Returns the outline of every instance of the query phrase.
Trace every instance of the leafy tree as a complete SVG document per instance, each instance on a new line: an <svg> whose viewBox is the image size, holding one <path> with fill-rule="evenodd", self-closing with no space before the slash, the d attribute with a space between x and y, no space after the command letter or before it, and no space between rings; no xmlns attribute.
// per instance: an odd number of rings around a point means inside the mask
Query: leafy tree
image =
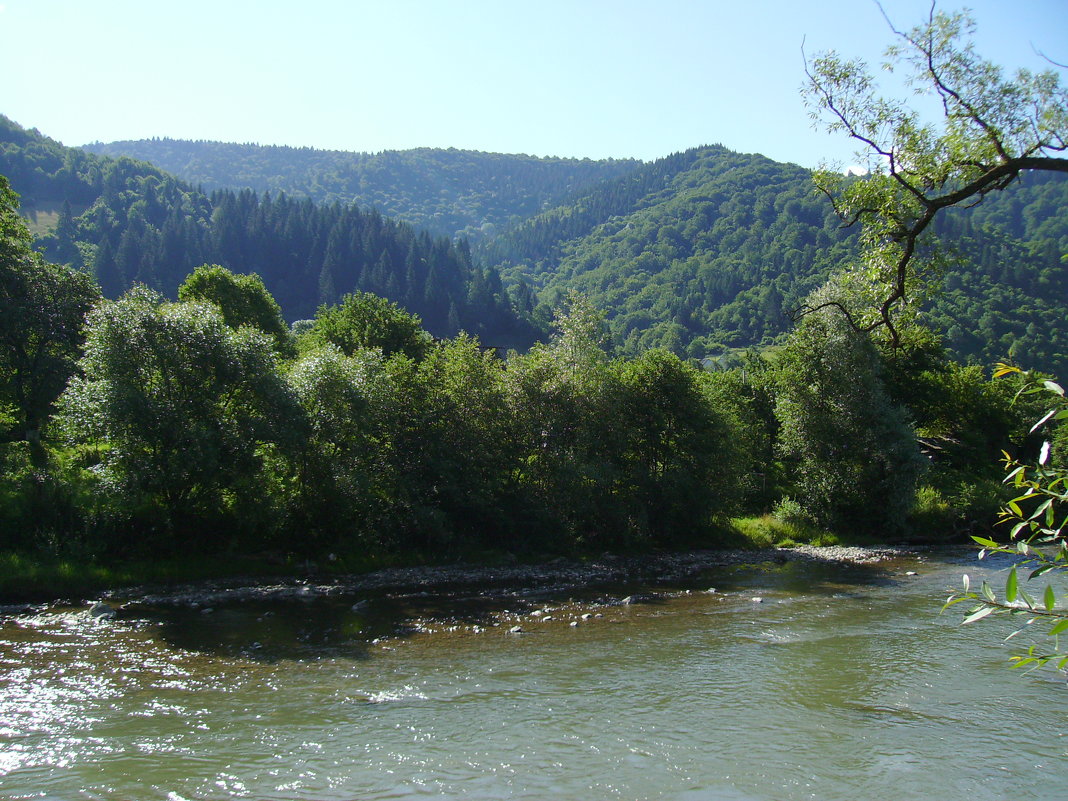
<svg viewBox="0 0 1068 801"><path fill-rule="evenodd" d="M887 329L891 345L900 344L898 317L932 274L933 254L926 237L946 209L974 205L1018 182L1027 171L1068 172L1068 160L1060 156L1068 147L1068 92L1053 69L1037 73L1021 69L1008 79L1001 68L978 56L970 40L975 25L966 14L948 15L932 10L927 22L907 32L894 31L900 42L888 52L892 66L905 65L915 90L936 97L945 113L941 121L925 123L909 103L879 98L874 80L863 62L844 60L833 53L818 57L809 68L809 95L819 112L828 115L830 129L845 132L865 147L872 173L866 180L848 181L824 171L820 183L847 221L863 223L866 270L859 277L875 304L850 317L855 328ZM1007 457L1010 483L1022 493L1004 511L1005 520L1012 523L1008 546L986 537L975 538L984 549L1016 553L1039 563L1030 578L1066 569L1063 509L1066 475L1051 462L1051 448L1047 440L1035 465L1027 466ZM950 597L950 603L967 600L976 602L964 621L971 622L998 612L1020 612L1049 621L1052 635L1068 630L1056 589L1048 585L1040 604L1020 589L1015 568L1010 571L1003 601L985 584L977 594L966 577L963 592ZM1062 388L1053 381L1045 381L1028 391L1052 391L1057 402L1032 430L1037 430L1064 416ZM1033 649L1016 664L1044 664L1052 653ZM1067 665L1054 645L1052 657ZM1016 368L1004 367L998 373L1012 373Z"/></svg>
<svg viewBox="0 0 1068 801"><path fill-rule="evenodd" d="M217 547L230 543L237 509L264 509L268 500L259 479L264 451L292 444L301 416L290 391L277 373L271 339L253 328L230 329L215 305L202 303L168 303L159 295L143 287L131 290L117 301L101 303L88 317L85 353L79 364L80 370L60 400L64 423L75 440L102 444L103 452L97 472L106 488L128 509L141 516L160 516L166 528L201 537L200 547ZM219 533L202 525L220 514L227 515L229 532L217 543L206 538ZM262 523L271 517L262 510L254 519Z"/></svg>
<svg viewBox="0 0 1068 801"><path fill-rule="evenodd" d="M293 456L283 455L271 463L288 515L288 527L301 535L293 544L304 551L353 545L362 540L365 546L387 516L389 499L384 489L392 483L384 462L389 441L383 429L383 408L389 396L382 352L365 348L348 357L331 345L305 354L286 371L286 379L302 408L307 432Z"/></svg>
<svg viewBox="0 0 1068 801"><path fill-rule="evenodd" d="M916 94L935 98L945 113L940 120L925 122L912 102L879 97L876 80L862 60L846 60L833 52L818 56L808 67L807 95L817 114L828 120L828 130L845 133L864 147L859 156L864 159L870 175L855 181L832 169L817 172L817 185L831 198L840 216L850 224L862 222L863 269L857 277L871 292L872 310L861 310L854 323L868 331L886 327L891 344L897 345L900 336L895 317L915 308L915 295L935 273L938 260L930 235L933 221L947 209L975 206L992 193L1005 189L1027 171L1068 172L1068 160L1058 155L1068 149L1068 92L1053 69L1037 73L1022 69L1009 79L1001 68L977 55L970 40L975 24L965 13L937 13L933 5L928 21L906 32L891 27L900 42L887 50L888 70L903 69Z"/></svg>
<svg viewBox="0 0 1068 801"><path fill-rule="evenodd" d="M605 349L606 331L604 316L585 298L577 294L570 296L568 308L558 314L555 322L556 334L549 343L535 346L526 355L510 357L505 383L521 452L517 480L523 488L523 497L529 505L527 535L540 537L542 547L626 537L629 531L623 510L612 501L611 487L619 472L608 457L618 440L617 427L622 420L617 410L609 408L610 363Z"/></svg>
<svg viewBox="0 0 1068 801"><path fill-rule="evenodd" d="M667 545L698 541L708 533L713 517L736 511L754 456L745 446L748 440L723 393L718 392L712 378L664 351L651 351L634 360L617 360L613 365L611 413L621 430L615 456L621 470L614 491L627 506L633 537Z"/></svg>
<svg viewBox="0 0 1068 801"><path fill-rule="evenodd" d="M74 364L82 342L84 317L99 298L99 291L88 274L67 267L49 264L30 250L30 236L17 213L17 198L0 175L0 403L13 409L15 419L9 437L37 441L54 402L75 370Z"/></svg>
<svg viewBox="0 0 1068 801"><path fill-rule="evenodd" d="M418 366L419 377L426 390L422 395L426 402L422 430L432 432L423 465L419 465L427 496L444 515L449 529L457 539L470 544L498 545L501 532L509 529L513 516L515 488L512 479L518 456L518 448L504 386L505 364L492 348L486 349L474 338L462 334L455 338L436 344ZM409 433L417 438L422 436L418 430L408 428Z"/></svg>
<svg viewBox="0 0 1068 801"><path fill-rule="evenodd" d="M897 533L903 532L922 464L914 433L907 424L903 410L892 403L883 385L880 355L865 333L855 330L830 300L834 297L826 290L815 298L822 309L805 317L788 339L778 358L778 389L775 412L780 425L779 446L784 457L793 463L796 498L817 523L838 531L857 529L868 532Z"/></svg>
<svg viewBox="0 0 1068 801"><path fill-rule="evenodd" d="M367 292L356 292L345 296L337 306L321 306L312 328L304 336L305 341L314 345L332 344L348 356L363 348L380 348L386 356L399 352L415 360L422 359L431 341L429 334L422 329L419 317L403 310L396 304Z"/></svg>
<svg viewBox="0 0 1068 801"><path fill-rule="evenodd" d="M236 329L243 325L249 325L269 335L274 340L276 352L290 356L294 350L291 333L278 304L265 287L261 278L255 274L236 274L218 265L202 265L195 269L178 288L179 300L192 302L199 301L212 303L219 308L227 325Z"/></svg>

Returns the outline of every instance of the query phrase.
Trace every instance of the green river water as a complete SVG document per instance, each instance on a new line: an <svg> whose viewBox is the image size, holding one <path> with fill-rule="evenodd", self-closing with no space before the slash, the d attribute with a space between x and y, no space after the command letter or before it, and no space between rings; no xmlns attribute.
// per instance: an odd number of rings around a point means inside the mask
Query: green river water
<svg viewBox="0 0 1068 801"><path fill-rule="evenodd" d="M998 577L997 564L980 570L972 556L927 556L859 566L801 563L721 568L686 582L657 588L656 598L621 606L621 597L647 587L605 587L567 596L451 594L245 602L205 609L148 607L109 620L92 620L83 610L49 608L0 620L0 799L307 799L316 800L444 798L501 799L831 799L1068 799L1067 689L1058 674L1008 670L1000 624L960 627L958 614L938 615L941 601L963 572Z"/></svg>

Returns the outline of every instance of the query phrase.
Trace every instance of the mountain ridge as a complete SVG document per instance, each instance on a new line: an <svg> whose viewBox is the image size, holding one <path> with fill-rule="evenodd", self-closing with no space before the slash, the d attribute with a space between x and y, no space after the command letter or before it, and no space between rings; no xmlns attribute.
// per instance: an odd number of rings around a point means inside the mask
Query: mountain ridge
<svg viewBox="0 0 1068 801"><path fill-rule="evenodd" d="M548 183L549 189L511 187L527 206L513 206L485 179L485 170L508 155L449 150L388 151L401 161L381 168L378 187L386 187L393 168L411 176L421 155L479 157L448 174L455 185L443 196L431 180L441 172L401 185L400 198L383 205L408 203L427 215L462 196L482 203L441 213L443 218L466 221L459 233L472 243L472 259L499 277L517 313L545 325L565 294L575 288L585 293L608 314L614 344L629 355L658 346L696 359L775 342L792 324L791 313L810 291L856 257L855 232L845 230L824 199L813 192L809 170L754 154L738 154L719 145L705 145L649 162L612 163L617 174L586 184ZM948 271L944 290L928 304L921 316L940 334L955 357L987 364L1000 359L1027 359L1033 366L1063 372L1068 366L1068 346L1057 324L1068 316L1068 288L1060 258L1068 249L1068 184L1061 176L1026 176L1017 188L990 198L979 208L942 217L936 228L941 241L961 253L961 265ZM267 148L273 153L337 154L308 148L234 146L251 157ZM467 188L460 179L478 166L480 183ZM291 192L279 174L273 192ZM149 140L179 148L183 140ZM251 174L264 174L267 168L253 164Z"/></svg>

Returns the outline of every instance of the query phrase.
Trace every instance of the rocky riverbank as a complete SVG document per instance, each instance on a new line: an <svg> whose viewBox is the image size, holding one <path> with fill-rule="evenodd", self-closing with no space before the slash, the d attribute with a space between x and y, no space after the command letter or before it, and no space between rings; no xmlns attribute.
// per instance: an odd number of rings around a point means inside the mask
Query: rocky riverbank
<svg viewBox="0 0 1068 801"><path fill-rule="evenodd" d="M622 556L608 554L584 561L561 558L544 563L491 566L467 564L390 568L355 576L303 577L266 581L239 578L171 587L161 590L144 587L107 592L102 599L117 606L211 606L248 600L278 600L332 596L437 593L476 588L485 594L497 589L501 594L530 593L559 593L597 586L631 584L663 584L684 581L715 567L796 561L870 564L912 554L916 551L899 547L803 546L754 550L714 550Z"/></svg>

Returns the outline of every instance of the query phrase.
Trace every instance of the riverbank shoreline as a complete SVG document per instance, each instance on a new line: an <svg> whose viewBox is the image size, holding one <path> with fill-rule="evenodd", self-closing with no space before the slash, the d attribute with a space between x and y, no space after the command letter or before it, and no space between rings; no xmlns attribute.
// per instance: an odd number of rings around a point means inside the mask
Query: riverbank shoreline
<svg viewBox="0 0 1068 801"><path fill-rule="evenodd" d="M504 593L520 589L539 592L562 592L612 584L665 584L686 580L712 568L797 561L849 564L871 564L923 553L925 549L912 546L799 546L755 549L698 550L627 555L604 554L588 559L559 558L534 564L489 565L470 563L385 568L357 574L315 574L264 577L238 576L168 585L136 585L106 590L79 601L64 599L74 607L100 601L116 606L210 606L236 602L361 595L440 593L473 588ZM0 614L15 614L61 602L57 600L46 604L17 603L0 606Z"/></svg>

